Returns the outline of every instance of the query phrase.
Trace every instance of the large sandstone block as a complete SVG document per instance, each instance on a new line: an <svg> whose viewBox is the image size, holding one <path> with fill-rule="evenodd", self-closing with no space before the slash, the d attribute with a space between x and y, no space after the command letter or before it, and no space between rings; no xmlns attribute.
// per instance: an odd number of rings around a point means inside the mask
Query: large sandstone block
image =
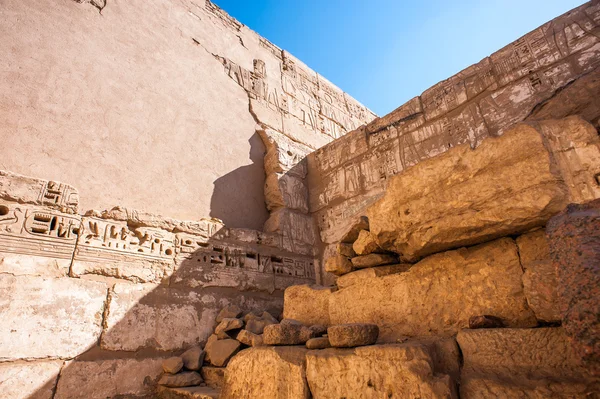
<svg viewBox="0 0 600 399"><path fill-rule="evenodd" d="M534 232L525 234L517 238L516 242L518 247L521 261L524 271L523 278L524 292L529 306L533 311L538 319L549 322L560 321L561 317L560 312L558 296L558 278L556 270L551 261L547 238L543 229Z"/></svg>
<svg viewBox="0 0 600 399"><path fill-rule="evenodd" d="M101 398L132 397L148 395L154 392L158 380L162 372L161 364L164 358L147 358L143 359L114 359L91 361L73 361L66 364L61 373L58 384L55 399L84 399Z"/></svg>
<svg viewBox="0 0 600 399"><path fill-rule="evenodd" d="M404 273L366 279L361 283L344 288L332 294L329 306L331 324L360 323L374 323L380 327L380 342L393 342L400 336L444 335L450 336L467 327L470 317L485 314L501 317L508 326L519 327L531 327L537 323L533 312L528 308L521 281L522 271L515 243L512 239L505 238L486 244L437 254L426 258Z"/></svg>
<svg viewBox="0 0 600 399"><path fill-rule="evenodd" d="M329 349L318 351L312 351L307 354L307 379L314 398L384 398L456 398L454 383L448 375L436 373L432 356L426 346L418 344L404 344L402 345L381 345L349 349Z"/></svg>
<svg viewBox="0 0 600 399"><path fill-rule="evenodd" d="M457 338L464 360L461 376L461 398L503 397L544 398L552 397L563 398L586 398L600 387L590 377L589 371L581 365L562 328L541 328L537 329L500 329L464 330L459 333Z"/></svg>
<svg viewBox="0 0 600 399"><path fill-rule="evenodd" d="M382 266L377 267L362 269L345 274L337 278L336 283L339 289L345 288L353 285L362 283L365 280L375 277L380 277L392 274L402 273L410 269L411 264L398 264L394 265Z"/></svg>
<svg viewBox="0 0 600 399"><path fill-rule="evenodd" d="M439 156L420 163L391 179L384 197L368 209L371 232L376 235L381 247L399 253L406 260L413 261L429 254L468 245L472 245L503 236L519 233L537 226L543 226L550 217L562 210L568 199L568 190L539 132L527 125L518 125L500 137L487 139L474 151L466 144L454 148Z"/></svg>
<svg viewBox="0 0 600 399"><path fill-rule="evenodd" d="M52 399L55 386L63 361L44 361L40 362L0 363L0 399Z"/></svg>
<svg viewBox="0 0 600 399"><path fill-rule="evenodd" d="M568 336L572 339L573 345L581 359L600 376L600 309L600 199L581 205L571 205L563 212L548 222L547 231L553 265L557 269L558 277L558 294L562 316L562 323Z"/></svg>
<svg viewBox="0 0 600 399"><path fill-rule="evenodd" d="M237 354L228 364L221 396L222 399L263 399L268 398L295 399L310 398L311 394L306 379L306 364L305 357L308 350L302 347L259 347L244 350Z"/></svg>
<svg viewBox="0 0 600 399"><path fill-rule="evenodd" d="M329 287L324 287L303 285L289 287L285 290L284 297L284 306L283 317L286 319L294 319L308 326L316 324L329 325L329 299L332 293L336 289Z"/></svg>
<svg viewBox="0 0 600 399"><path fill-rule="evenodd" d="M22 358L38 358L55 357L68 358L77 356L96 344L102 330L102 320L107 298L107 288L103 283L67 278L55 279L25 276L0 275L0 343L0 360L12 360Z"/></svg>

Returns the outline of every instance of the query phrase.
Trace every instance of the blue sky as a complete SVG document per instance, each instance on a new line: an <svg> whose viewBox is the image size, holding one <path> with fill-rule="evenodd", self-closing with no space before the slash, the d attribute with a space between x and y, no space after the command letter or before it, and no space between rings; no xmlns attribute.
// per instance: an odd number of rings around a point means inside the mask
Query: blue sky
<svg viewBox="0 0 600 399"><path fill-rule="evenodd" d="M384 115L436 83L449 77L553 18L586 2L581 0L469 0L449 1L440 0L418 1L390 0L212 0L238 20L279 46L289 51L319 73L380 115Z"/></svg>

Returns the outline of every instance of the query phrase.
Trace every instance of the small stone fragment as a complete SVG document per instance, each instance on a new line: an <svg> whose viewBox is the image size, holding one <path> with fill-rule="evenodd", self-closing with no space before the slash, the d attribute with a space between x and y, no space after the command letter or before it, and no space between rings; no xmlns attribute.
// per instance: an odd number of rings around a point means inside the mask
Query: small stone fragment
<svg viewBox="0 0 600 399"><path fill-rule="evenodd" d="M309 339L313 338L313 333L309 328L299 324L293 323L293 321L285 320L280 324L270 325L265 328L263 336L263 342L267 345L301 345L306 343Z"/></svg>
<svg viewBox="0 0 600 399"><path fill-rule="evenodd" d="M277 318L267 311L264 311L261 316L262 319L268 321L272 324L276 324L279 322Z"/></svg>
<svg viewBox="0 0 600 399"><path fill-rule="evenodd" d="M318 324L314 324L316 325L312 325L308 328L314 333L312 334L316 337L319 337L327 333L327 327L326 325Z"/></svg>
<svg viewBox="0 0 600 399"><path fill-rule="evenodd" d="M331 346L330 342L328 337L316 337L318 338L313 338L307 341L305 346L309 349L323 349L330 348Z"/></svg>
<svg viewBox="0 0 600 399"><path fill-rule="evenodd" d="M217 316L216 318L216 322L219 323L224 319L227 318L239 318L243 313L242 309L241 309L236 305L229 305L221 310Z"/></svg>
<svg viewBox="0 0 600 399"><path fill-rule="evenodd" d="M205 356L206 352L199 347L200 346L196 346L191 348L184 352L181 356L182 362L183 360L183 365L186 369L194 371L198 371L202 366Z"/></svg>
<svg viewBox="0 0 600 399"><path fill-rule="evenodd" d="M183 387L196 386L202 383L203 380L200 374L194 371L190 371L184 372L174 375L170 374L164 374L157 383L162 386L171 387Z"/></svg>
<svg viewBox="0 0 600 399"><path fill-rule="evenodd" d="M241 344L237 340L229 339L223 339L225 340L220 340L212 341L209 346L208 342L205 348L207 353L207 357L212 365L219 367L225 366L229 360L233 355L239 351Z"/></svg>
<svg viewBox="0 0 600 399"><path fill-rule="evenodd" d="M353 263L346 257L341 255L337 255L327 259L325 265L325 271L340 276L347 273L351 272L353 269Z"/></svg>
<svg viewBox="0 0 600 399"><path fill-rule="evenodd" d="M252 347L259 346L263 345L263 339L262 335L258 335L251 332L247 330L241 330L237 336L237 340L243 344Z"/></svg>
<svg viewBox="0 0 600 399"><path fill-rule="evenodd" d="M379 333L379 329L377 325L373 324L363 324L358 323L354 324L346 324L333 326L328 328L328 338L331 346L340 348L372 345L376 343Z"/></svg>
<svg viewBox="0 0 600 399"><path fill-rule="evenodd" d="M165 373L174 374L178 373L183 367L184 363L181 357L172 357L163 361L162 366L163 370Z"/></svg>
<svg viewBox="0 0 600 399"><path fill-rule="evenodd" d="M502 319L494 316L486 315L482 315L480 316L474 316L469 319L469 329L501 328L505 326Z"/></svg>
<svg viewBox="0 0 600 399"><path fill-rule="evenodd" d="M244 323L246 323L251 320L254 319L262 317L257 313L258 312L252 311L244 315L243 319Z"/></svg>
<svg viewBox="0 0 600 399"><path fill-rule="evenodd" d="M370 254L368 255L360 256L353 258L351 262L354 268L359 269L381 266L398 263L398 259L396 256L387 254Z"/></svg>
<svg viewBox="0 0 600 399"><path fill-rule="evenodd" d="M259 335L263 333L265 327L272 324L277 324L277 321L273 322L274 318L266 319L261 317L259 318L254 318L249 320L245 328L248 331L257 335Z"/></svg>
<svg viewBox="0 0 600 399"><path fill-rule="evenodd" d="M236 318L224 318L216 328L215 332L218 336L220 333L229 331L243 328L244 324L245 323L241 320Z"/></svg>
<svg viewBox="0 0 600 399"><path fill-rule="evenodd" d="M357 239L353 244L353 248L354 252L358 255L368 255L372 253L381 252L382 250L378 244L376 240L376 236L366 230L361 230Z"/></svg>
<svg viewBox="0 0 600 399"><path fill-rule="evenodd" d="M343 243L349 243L351 244L355 242L358 237L361 230L369 230L369 219L365 216L360 216L354 223L340 241Z"/></svg>
<svg viewBox="0 0 600 399"><path fill-rule="evenodd" d="M212 388L217 389L222 387L224 379L225 372L225 368L207 366L203 366L201 370L201 375L207 385Z"/></svg>
<svg viewBox="0 0 600 399"><path fill-rule="evenodd" d="M356 253L353 248L353 245L348 243L338 243L337 248L337 253L341 255L346 257L351 258L356 256Z"/></svg>

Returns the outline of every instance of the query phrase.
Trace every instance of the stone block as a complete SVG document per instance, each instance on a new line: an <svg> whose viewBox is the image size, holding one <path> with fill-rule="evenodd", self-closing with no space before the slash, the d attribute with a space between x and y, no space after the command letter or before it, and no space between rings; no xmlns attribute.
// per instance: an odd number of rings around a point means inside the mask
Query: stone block
<svg viewBox="0 0 600 399"><path fill-rule="evenodd" d="M294 319L308 326L316 324L329 325L329 298L331 294L336 288L305 285L300 285L286 288L284 295L284 306L283 317L287 319Z"/></svg>
<svg viewBox="0 0 600 399"><path fill-rule="evenodd" d="M221 367L225 366L232 356L236 354L239 350L241 346L239 342L235 340L231 339L224 339L220 340L212 340L209 342L207 342L205 349L207 353L207 358L210 363L214 366Z"/></svg>
<svg viewBox="0 0 600 399"><path fill-rule="evenodd" d="M376 240L376 236L375 236L366 230L361 230L357 239L353 244L353 248L354 252L358 255L368 255L372 253L380 252L381 250Z"/></svg>
<svg viewBox="0 0 600 399"><path fill-rule="evenodd" d="M359 216L353 223L342 237L340 241L343 243L348 243L352 244L359 238L360 231L365 230L369 230L369 222L368 218L364 216Z"/></svg>
<svg viewBox="0 0 600 399"><path fill-rule="evenodd" d="M352 264L355 269L371 268L381 266L398 263L398 258L396 255L384 254L370 254L368 255L358 256L351 259Z"/></svg>
<svg viewBox="0 0 600 399"><path fill-rule="evenodd" d="M255 347L256 346L262 346L263 344L263 339L262 335L255 334L247 330L241 330L237 336L236 339L241 343L247 346Z"/></svg>
<svg viewBox="0 0 600 399"><path fill-rule="evenodd" d="M268 325L265 329L263 335L263 341L265 345L303 345L310 339L314 337L314 332L307 327L299 323L286 323L282 322L281 324Z"/></svg>
<svg viewBox="0 0 600 399"><path fill-rule="evenodd" d="M210 387L198 386L192 387L176 388L172 388L160 386L157 391L159 399L219 399L219 393L217 390Z"/></svg>
<svg viewBox="0 0 600 399"><path fill-rule="evenodd" d="M0 273L10 274L16 276L28 275L55 278L66 277L69 271L71 260L24 254L19 254L0 252Z"/></svg>
<svg viewBox="0 0 600 399"><path fill-rule="evenodd" d="M337 254L328 258L325 263L325 272L332 273L339 276L349 273L353 270L353 266L351 261L346 257L342 255Z"/></svg>
<svg viewBox="0 0 600 399"><path fill-rule="evenodd" d="M187 372L182 372L175 375L169 374L165 374L159 379L158 384L163 386L170 387L185 387L196 386L200 385L203 381L202 377L198 372L192 371L185 371Z"/></svg>
<svg viewBox="0 0 600 399"><path fill-rule="evenodd" d="M292 399L309 399L311 395L306 379L306 364L305 357L308 349L300 347L260 347L247 349L241 352L232 359L228 365L221 397L225 399L269 398Z"/></svg>
<svg viewBox="0 0 600 399"><path fill-rule="evenodd" d="M176 374L177 373L183 368L184 364L183 359L180 357L170 357L172 358L165 359L162 364L163 371L166 373L172 374Z"/></svg>
<svg viewBox="0 0 600 399"><path fill-rule="evenodd" d="M384 249L399 253L404 260L413 261L427 255L458 247L476 244L504 236L523 232L537 226L544 226L547 220L567 205L568 191L554 159L545 146L543 137L535 128L525 125L518 125L500 137L487 139L475 151L467 144L453 148L441 155L418 164L391 179L384 197L368 209L370 231L376 235L378 242Z"/></svg>
<svg viewBox="0 0 600 399"><path fill-rule="evenodd" d="M224 382L225 376L225 368L219 367L203 366L200 372L205 382L209 387L217 389L222 387Z"/></svg>
<svg viewBox="0 0 600 399"><path fill-rule="evenodd" d="M0 325L0 360L7 360L55 357L68 358L77 356L96 344L102 330L102 321L108 289L103 283L67 278L54 279L41 277L0 275L0 317L3 321Z"/></svg>
<svg viewBox="0 0 600 399"><path fill-rule="evenodd" d="M304 179L291 175L279 173L272 173L267 176L265 183L265 201L269 210L275 210L279 208L287 208L299 211L303 213L308 213L308 188L305 183Z"/></svg>
<svg viewBox="0 0 600 399"><path fill-rule="evenodd" d="M454 383L448 375L436 373L433 358L427 346L416 344L404 344L400 345L379 345L348 349L330 349L308 352L306 359L306 376L314 399L351 397L424 398L456 398Z"/></svg>
<svg viewBox="0 0 600 399"><path fill-rule="evenodd" d="M0 399L52 399L58 376L64 361L40 361L38 362L30 362L0 363Z"/></svg>
<svg viewBox="0 0 600 399"><path fill-rule="evenodd" d="M341 276L337 278L336 282L337 288L342 289L357 284L374 277L379 277L405 272L411 268L413 264L396 264L394 265L382 266L357 270Z"/></svg>
<svg viewBox="0 0 600 399"><path fill-rule="evenodd" d="M316 337L318 338L313 338L307 341L305 346L309 349L324 349L331 348L331 345L328 337Z"/></svg>
<svg viewBox="0 0 600 399"><path fill-rule="evenodd" d="M333 293L330 300L330 319L332 324L359 323L374 323L380 327L380 342L394 342L399 336L426 336L433 335L450 336L467 327L470 317L485 314L501 317L510 327L531 327L537 324L534 314L527 305L522 286L522 271L514 241L504 238L487 244L438 254L426 258L404 273L366 279L360 284L350 286Z"/></svg>
<svg viewBox="0 0 600 399"><path fill-rule="evenodd" d="M62 370L55 395L55 399L82 399L99 398L130 397L150 395L154 392L158 380L162 372L161 362L165 359L159 358L147 358L143 359L114 359L91 361L72 361L67 363Z"/></svg>
<svg viewBox="0 0 600 399"><path fill-rule="evenodd" d="M241 319L233 318L225 318L218 324L215 330L215 334L219 335L219 334L230 331L234 330L238 330L244 327L244 323Z"/></svg>
<svg viewBox="0 0 600 399"><path fill-rule="evenodd" d="M348 258L351 258L357 255L353 248L353 245L348 243L338 243L337 248L337 253Z"/></svg>
<svg viewBox="0 0 600 399"><path fill-rule="evenodd" d="M377 325L373 324L364 324L356 323L354 324L345 324L332 326L328 328L327 333L331 346L338 348L345 348L372 345L376 343L379 333L379 329Z"/></svg>
<svg viewBox="0 0 600 399"><path fill-rule="evenodd" d="M184 367L188 370L198 371L202 367L206 352L199 346L195 346L185 351L181 356L183 363Z"/></svg>

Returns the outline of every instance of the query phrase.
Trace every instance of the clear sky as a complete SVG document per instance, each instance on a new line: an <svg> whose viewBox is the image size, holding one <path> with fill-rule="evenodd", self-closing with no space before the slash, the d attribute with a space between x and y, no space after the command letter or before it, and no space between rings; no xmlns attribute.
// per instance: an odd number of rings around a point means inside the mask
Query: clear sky
<svg viewBox="0 0 600 399"><path fill-rule="evenodd" d="M489 55L500 48L555 17L586 2L581 0L433 0L426 1L382 0L212 0L234 17L280 47L289 51L309 66L381 116L386 114L431 86Z"/></svg>

